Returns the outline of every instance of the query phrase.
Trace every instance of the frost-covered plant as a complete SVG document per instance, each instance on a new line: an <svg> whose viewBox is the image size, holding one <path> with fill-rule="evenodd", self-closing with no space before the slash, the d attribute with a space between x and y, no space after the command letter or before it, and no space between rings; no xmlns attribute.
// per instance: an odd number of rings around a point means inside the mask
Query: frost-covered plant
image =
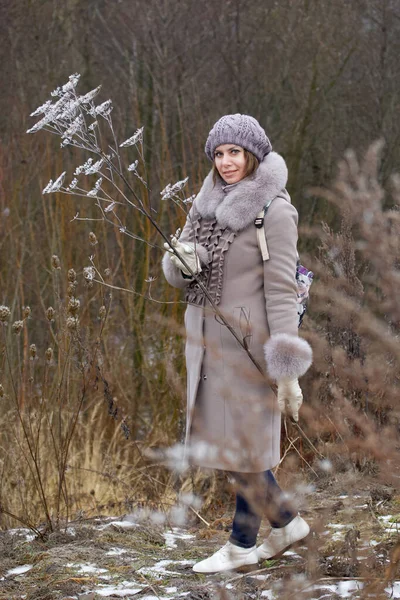
<svg viewBox="0 0 400 600"><path fill-rule="evenodd" d="M77 91L80 75L72 74L65 85L59 87L51 93L52 98L32 112L30 116L41 116L41 119L26 132L33 133L43 130L61 137L61 149L70 146L87 151L90 155L84 163L76 167L71 180L68 184L65 170L54 181L50 180L43 190L43 194L62 193L78 196L83 196L94 199L103 219L115 226L123 233L132 238L150 243L135 234L122 222L118 214L118 206L127 205L145 215L152 223L165 240L169 242L169 237L163 234L145 203L132 187L125 174L125 170L131 173L147 188L147 183L139 172L139 163L143 163L143 141L144 127L140 127L133 135L120 144L117 141L111 114L113 109L112 101L108 100L96 106L95 100L102 86L99 86L84 95L79 95ZM135 147L139 154L139 158L124 168L119 148ZM168 193L161 196L179 201L179 194L187 181L187 179L167 186ZM97 175L96 182L87 189L82 177ZM112 143L105 142L101 132L104 124L111 135ZM78 212L75 220L81 220ZM182 199L182 206L188 201ZM91 220L84 216L83 220Z"/></svg>
<svg viewBox="0 0 400 600"><path fill-rule="evenodd" d="M193 275L220 320L244 349L260 372L264 374L262 367L251 354L244 340L227 321L210 295L206 287L191 270L184 259L170 243L171 236L164 232L154 217L153 206L155 202L147 203L136 191L127 176L131 172L150 195L149 185L140 173L140 165L144 167L143 148L144 127L140 127L122 143L118 143L111 115L113 108L112 101L108 100L96 105L95 100L100 90L100 85L82 96L77 91L80 75L76 73L70 76L68 82L51 93L53 100L48 100L33 112L30 116L41 116L40 120L26 132L33 133L43 130L61 136L61 149L70 146L84 150L90 154L86 161L75 169L70 184L66 183L66 171L62 172L55 181L50 180L43 190L43 194L54 193L63 193L76 196L83 196L94 200L100 212L100 218L114 226L129 237L161 249L135 233L123 223L118 213L118 206L127 206L145 216L163 239ZM161 192L161 200L171 200L186 212L194 197L182 198L182 192L187 183L188 177L173 184L168 184ZM139 155L138 159L124 167L120 149L135 147ZM96 270L89 267L84 270L86 279L91 282L95 281L107 285L103 280L96 280ZM81 178L93 175L97 177L96 182L87 189ZM76 213L74 220L93 220ZM108 135L100 135L104 124L108 129ZM113 142L103 141L111 138Z"/></svg>

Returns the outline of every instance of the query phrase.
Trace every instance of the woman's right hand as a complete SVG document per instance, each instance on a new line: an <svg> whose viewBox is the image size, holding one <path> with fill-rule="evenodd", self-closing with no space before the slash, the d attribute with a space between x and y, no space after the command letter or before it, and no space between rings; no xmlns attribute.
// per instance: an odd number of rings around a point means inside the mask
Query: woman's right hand
<svg viewBox="0 0 400 600"><path fill-rule="evenodd" d="M172 236L170 244L165 241L164 247L170 254L170 259L174 266L181 270L185 275L192 276L192 273L197 274L201 272L201 264L198 256L192 243L182 243L174 236ZM190 272L173 251L171 246L180 254L185 262L190 268L192 272Z"/></svg>

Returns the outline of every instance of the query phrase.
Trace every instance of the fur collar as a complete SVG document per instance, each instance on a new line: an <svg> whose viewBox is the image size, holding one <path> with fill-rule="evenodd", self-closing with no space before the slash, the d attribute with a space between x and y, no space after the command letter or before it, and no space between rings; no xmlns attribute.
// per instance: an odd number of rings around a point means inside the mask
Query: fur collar
<svg viewBox="0 0 400 600"><path fill-rule="evenodd" d="M247 227L256 218L258 213L262 210L269 200L273 200L286 187L288 173L286 164L282 156L275 152L270 152L263 160L254 174L234 184L227 185L218 177L214 187L212 176L212 170L206 177L194 204L197 210L203 218L216 218L221 227L227 227L233 231L237 232Z"/></svg>

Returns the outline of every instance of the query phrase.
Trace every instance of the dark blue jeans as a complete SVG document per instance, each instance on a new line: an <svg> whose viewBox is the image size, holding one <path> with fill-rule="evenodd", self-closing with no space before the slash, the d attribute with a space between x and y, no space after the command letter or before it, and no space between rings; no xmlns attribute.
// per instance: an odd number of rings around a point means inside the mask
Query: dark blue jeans
<svg viewBox="0 0 400 600"><path fill-rule="evenodd" d="M296 515L278 484L272 472L269 470L262 473L251 474L243 473L232 473L240 489L236 494L236 508L230 540L233 544L245 548L249 548L255 545L262 518L265 514L273 528L280 528L286 526Z"/></svg>

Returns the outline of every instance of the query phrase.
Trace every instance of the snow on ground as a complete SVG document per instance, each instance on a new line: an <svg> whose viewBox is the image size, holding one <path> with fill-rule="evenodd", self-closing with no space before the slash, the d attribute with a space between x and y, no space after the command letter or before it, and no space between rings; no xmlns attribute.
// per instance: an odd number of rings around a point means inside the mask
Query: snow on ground
<svg viewBox="0 0 400 600"><path fill-rule="evenodd" d="M127 553L127 550L123 548L112 547L109 551L104 554L107 556L119 556L123 554Z"/></svg>
<svg viewBox="0 0 400 600"><path fill-rule="evenodd" d="M110 527L124 529L132 529L138 527L138 524L128 520L113 520L109 522L104 524L104 523L96 527L99 531L106 529Z"/></svg>
<svg viewBox="0 0 400 600"><path fill-rule="evenodd" d="M164 532L163 535L167 548L177 548L176 540L186 540L193 539L196 537L192 534L185 533L181 528L174 527L171 532Z"/></svg>
<svg viewBox="0 0 400 600"><path fill-rule="evenodd" d="M181 577L185 574L181 572L172 571L165 568L169 565L193 565L195 561L191 560L177 560L173 561L168 559L159 561L151 567L143 567L138 570L138 573L142 573L144 575L150 575L156 578L162 579L164 575L176 575ZM188 574L193 575L190 570Z"/></svg>
<svg viewBox="0 0 400 600"><path fill-rule="evenodd" d="M108 571L107 569L101 568L98 567L93 564L66 563L68 564L64 565L68 568L73 569L79 574L93 574L97 575L107 573Z"/></svg>
<svg viewBox="0 0 400 600"><path fill-rule="evenodd" d="M143 586L139 588L137 582L124 582L118 586L113 586L97 587L93 590L98 596L107 597L121 597L132 596L141 593L143 589Z"/></svg>
<svg viewBox="0 0 400 600"><path fill-rule="evenodd" d="M0 533L0 540L7 551L0 558L0 600L19 600L45 588L49 581L48 566L52 567L51 582L76 581L76 594L69 592L65 595L76 600L82 592L97 598L118 598L148 600L175 600L186 597L201 598L217 598L216 587L228 589L231 598L278 600L283 595L286 576L293 586L293 597L311 600L326 600L332 597L355 600L362 592L364 576L382 577L389 563L395 540L394 534L400 530L400 495L390 504L387 500L357 505L353 499L359 497L365 501L366 496L334 496L327 492L321 501L313 498L316 506L325 511L325 518L319 518L311 505L305 517L315 528L314 546L310 545L311 555L305 547L288 552L278 561L260 566L264 572L242 575L233 572L206 577L194 574L191 568L193 564L209 555L223 544L229 534L219 527L203 537L202 532L178 527L164 530L160 523L154 529L125 517L113 517L72 524L60 532L70 536L50 537L48 541L32 541L33 535L28 529L16 529ZM357 567L351 572L352 558L345 548L351 530L360 531L360 536L356 537ZM387 585L381 599L400 599L400 580ZM317 562L321 581L306 579L309 560ZM21 548L17 553L7 552L10 546ZM329 512L329 505L335 505L335 511ZM344 500L337 508L338 498ZM18 585L18 595L12 595Z"/></svg>
<svg viewBox="0 0 400 600"><path fill-rule="evenodd" d="M33 568L33 565L27 564L25 565L19 566L14 568L7 571L5 575L7 577L11 576L22 575L26 573Z"/></svg>

